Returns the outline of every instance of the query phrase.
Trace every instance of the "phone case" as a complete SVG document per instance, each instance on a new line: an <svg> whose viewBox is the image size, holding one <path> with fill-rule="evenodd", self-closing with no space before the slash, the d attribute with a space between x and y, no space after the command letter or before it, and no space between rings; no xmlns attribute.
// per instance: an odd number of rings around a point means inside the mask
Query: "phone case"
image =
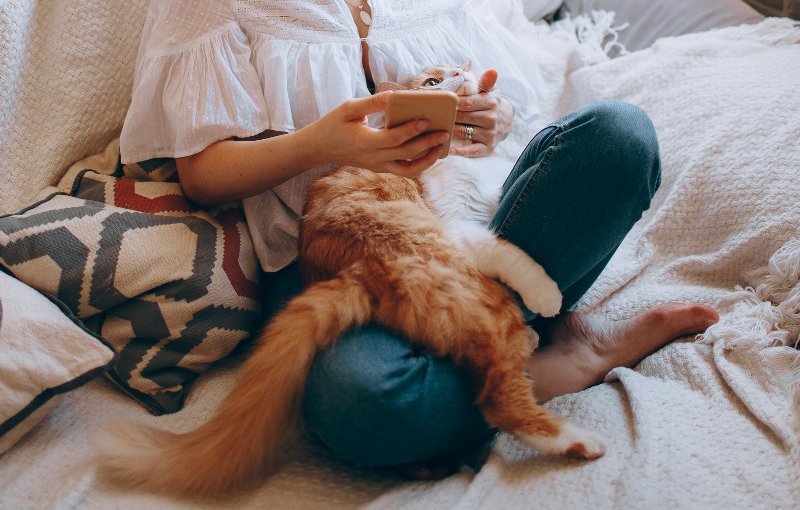
<svg viewBox="0 0 800 510"><path fill-rule="evenodd" d="M386 127L391 128L413 120L425 119L431 123L427 131L443 131L452 136L457 109L458 97L454 92L444 91L407 90L409 91L395 91L389 96L386 113ZM449 142L447 146L442 148L439 158L445 158L449 152Z"/></svg>

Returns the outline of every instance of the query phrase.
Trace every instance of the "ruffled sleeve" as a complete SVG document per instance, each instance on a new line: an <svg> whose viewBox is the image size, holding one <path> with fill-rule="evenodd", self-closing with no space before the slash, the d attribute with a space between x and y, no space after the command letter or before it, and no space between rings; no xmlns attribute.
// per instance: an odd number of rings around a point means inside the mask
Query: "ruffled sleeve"
<svg viewBox="0 0 800 510"><path fill-rule="evenodd" d="M530 54L495 16L491 8L487 7L487 0L474 0L470 2L464 2L464 11L468 16L461 25L464 37L475 56L475 60L482 64L483 69L494 68L499 71L497 87L501 95L511 101L515 109L515 118L530 123L540 115L539 98L539 91L543 90L544 84L537 63Z"/></svg>
<svg viewBox="0 0 800 510"><path fill-rule="evenodd" d="M214 142L234 136L252 136L269 128L269 120L259 77L251 62L251 49L247 38L237 22L231 0L209 2L193 0L153 0L150 5L138 56L131 103L123 127L120 143L122 162L129 163L160 157L181 157L198 153Z"/></svg>

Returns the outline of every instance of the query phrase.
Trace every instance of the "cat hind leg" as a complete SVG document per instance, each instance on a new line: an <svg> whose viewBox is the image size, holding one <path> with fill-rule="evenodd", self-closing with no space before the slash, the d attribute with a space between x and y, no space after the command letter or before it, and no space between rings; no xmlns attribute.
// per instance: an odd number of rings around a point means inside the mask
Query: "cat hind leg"
<svg viewBox="0 0 800 510"><path fill-rule="evenodd" d="M530 381L521 374L518 376L526 382L508 380L494 382L492 394L483 405L479 405L485 417L489 423L512 435L529 447L539 452L549 455L588 459L592 460L601 457L605 452L605 445L600 435L571 423L536 403L530 388Z"/></svg>
<svg viewBox="0 0 800 510"><path fill-rule="evenodd" d="M485 352L473 351L471 355L473 373L479 389L476 402L488 423L510 434L531 448L544 454L594 460L605 454L605 446L601 435L573 424L537 403L530 378L526 375L525 366L530 355L522 344L527 341L524 329L519 327L518 333L506 336L507 342L492 351L492 359L488 359Z"/></svg>

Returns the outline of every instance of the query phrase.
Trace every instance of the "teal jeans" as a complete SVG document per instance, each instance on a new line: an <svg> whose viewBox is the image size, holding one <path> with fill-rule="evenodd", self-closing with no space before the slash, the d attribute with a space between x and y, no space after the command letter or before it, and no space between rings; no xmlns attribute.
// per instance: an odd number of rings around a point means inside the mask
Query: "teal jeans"
<svg viewBox="0 0 800 510"><path fill-rule="evenodd" d="M523 152L503 187L501 203L491 226L500 236L516 244L532 256L558 284L564 296L564 310L570 308L594 282L632 226L646 210L660 182L660 159L655 129L646 114L634 106L619 102L599 102L559 119L538 133ZM437 358L410 348L403 339L375 324L347 332L335 345L317 356L308 379L303 406L304 420L311 431L339 458L364 466L388 466L432 458L466 449L481 443L493 433L473 403L473 394L467 375L448 358ZM295 264L271 276L269 299L275 308L302 289Z"/></svg>

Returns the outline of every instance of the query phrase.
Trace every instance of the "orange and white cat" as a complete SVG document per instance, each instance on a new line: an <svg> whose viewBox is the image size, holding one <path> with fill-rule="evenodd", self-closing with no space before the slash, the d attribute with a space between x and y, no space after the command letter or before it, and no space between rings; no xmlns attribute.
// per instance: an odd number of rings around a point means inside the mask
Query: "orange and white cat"
<svg viewBox="0 0 800 510"><path fill-rule="evenodd" d="M559 291L539 266L531 260L506 269L506 253L519 262L518 249L493 235L464 233L431 210L423 182L344 166L311 185L301 225L299 261L308 288L293 299L266 327L241 371L234 389L209 422L184 435L125 423L106 429L99 439L101 472L126 485L193 496L217 496L234 489L246 487L277 467L280 453L292 433L310 366L317 352L333 344L346 330L371 322L380 324L406 337L410 343L436 356L449 356L470 374L475 390L475 401L488 423L511 434L533 449L549 454L593 459L603 455L605 447L598 435L575 426L537 404L525 366L539 338L526 324L512 293L493 278L505 279L522 294L529 309L547 316L557 313L562 300ZM519 275L533 267L536 277Z"/></svg>
<svg viewBox="0 0 800 510"><path fill-rule="evenodd" d="M438 161L421 175L423 194L428 205L443 222L443 227L449 236L461 249L469 254L472 261L480 271L489 276L498 279L516 291L528 309L548 317L557 314L561 305L561 297L557 286L538 263L514 244L500 241L488 226L498 207L502 186L512 168L507 159L500 157L469 158L460 156L450 156ZM478 79L467 64L429 67L413 77L403 86L389 81L378 85L379 90L419 89L452 91L461 97L479 93ZM465 145L467 141L452 139L451 146Z"/></svg>

